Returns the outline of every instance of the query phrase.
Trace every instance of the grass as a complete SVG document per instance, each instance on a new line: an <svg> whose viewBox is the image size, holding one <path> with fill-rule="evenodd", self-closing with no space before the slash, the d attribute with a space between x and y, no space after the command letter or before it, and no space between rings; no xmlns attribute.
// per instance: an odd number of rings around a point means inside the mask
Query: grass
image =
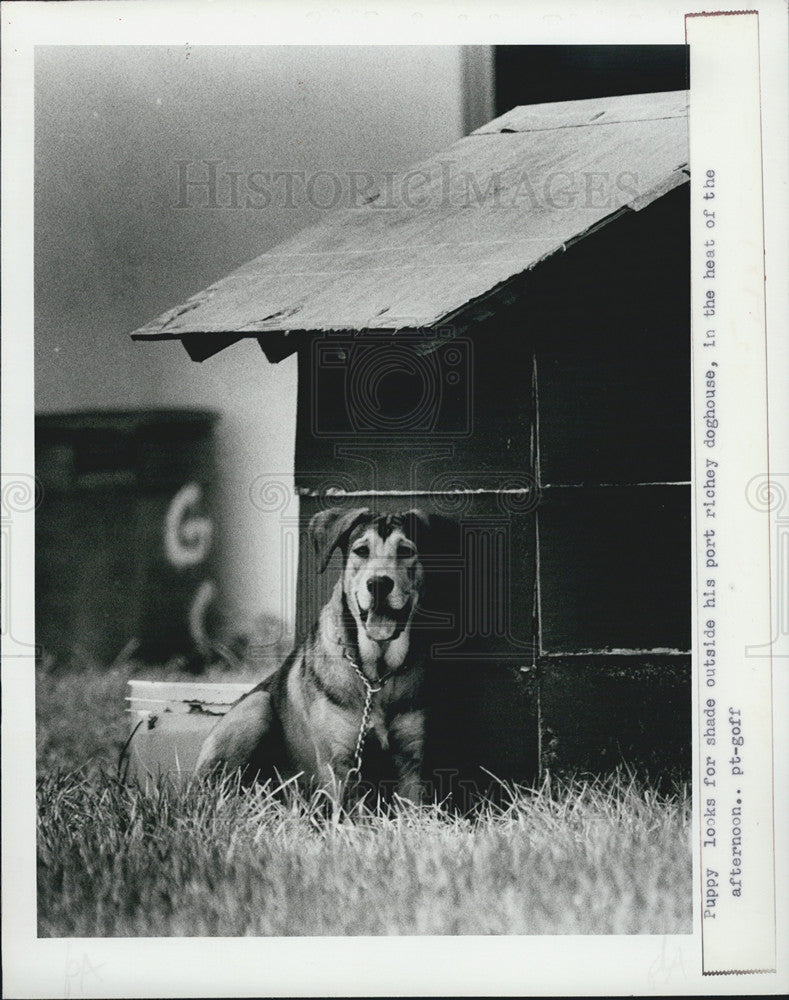
<svg viewBox="0 0 789 1000"><path fill-rule="evenodd" d="M199 785L177 788L164 784L147 792L118 782L113 769L128 726L121 710L129 671L119 668L106 674L66 674L42 679L39 694L39 934L45 936L420 934L690 933L691 925L690 801L686 793L661 797L620 774L603 781L546 782L537 790L510 788L503 805L487 807L474 816L450 815L437 807L407 808L393 815L377 809L346 811L317 796L308 801L294 793L275 796L266 787L240 792L231 778L218 787Z"/></svg>

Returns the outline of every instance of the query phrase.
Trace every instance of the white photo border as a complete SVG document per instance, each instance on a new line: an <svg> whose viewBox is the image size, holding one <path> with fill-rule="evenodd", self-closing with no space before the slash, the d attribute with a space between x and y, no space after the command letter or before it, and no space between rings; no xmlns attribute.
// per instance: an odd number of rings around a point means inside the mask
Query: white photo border
<svg viewBox="0 0 789 1000"><path fill-rule="evenodd" d="M33 658L10 634L33 636L33 516L22 508L3 527L4 632L3 637L3 950L6 995L18 997L465 995L622 995L773 994L787 990L787 834L789 819L785 792L775 799L777 974L702 976L701 911L696 901L693 935L624 937L342 938L293 939L37 939L36 933L35 866L35 754ZM615 0L603 5L575 0L557 7L546 2L469 4L339 3L144 2L3 3L3 224L2 453L4 482L33 485L33 51L35 45L247 44L259 37L264 44L412 43L495 44L683 44L686 13L702 13L704 4ZM758 3L764 176L770 459L772 473L788 473L786 376L789 366L786 290L788 213L785 182L787 138L787 26L784 2ZM773 677L775 790L786 788L788 683L784 660L777 659ZM698 724L694 733L694 774L699 774ZM721 52L720 73L726 73L730 56ZM701 872L695 856L694 883L700 885ZM731 142L737 142L736 122L731 122ZM694 844L700 832L696 814Z"/></svg>

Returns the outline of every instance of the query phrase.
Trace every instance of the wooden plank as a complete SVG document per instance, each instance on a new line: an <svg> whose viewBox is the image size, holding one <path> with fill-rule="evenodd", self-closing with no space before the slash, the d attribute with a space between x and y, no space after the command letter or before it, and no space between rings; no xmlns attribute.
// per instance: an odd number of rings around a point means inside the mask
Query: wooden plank
<svg viewBox="0 0 789 1000"><path fill-rule="evenodd" d="M684 91L629 95L564 102L548 103L515 107L501 116L478 128L473 134L478 135L504 131L527 132L540 130L577 127L585 125L603 126L643 120L665 118L687 117L688 93Z"/></svg>
<svg viewBox="0 0 789 1000"><path fill-rule="evenodd" d="M566 253L547 262L533 275L528 294L529 324L534 331L537 373L541 483L545 484L629 484L690 481L690 309L688 277L690 266L688 186L684 186L643 212L631 213L590 240L578 243Z"/></svg>
<svg viewBox="0 0 789 1000"><path fill-rule="evenodd" d="M469 334L444 341L430 356L417 353L420 339L376 333L354 335L314 334L310 348L299 353L299 391L295 466L297 487L320 491L329 474L347 490L411 490L415 492L441 492L451 488L475 490L529 485L533 417L531 376L533 364L531 339L522 329L522 315L514 310L501 310L494 322L479 325ZM500 353L487 348L490 337L495 335L507 352L508 364L502 367Z"/></svg>
<svg viewBox="0 0 789 1000"><path fill-rule="evenodd" d="M690 775L692 735L691 704L691 658L645 655L637 657L593 656L552 660L542 665L540 689L541 766L555 777L570 777L581 773L606 774L623 765L670 794L675 780L689 781Z"/></svg>
<svg viewBox="0 0 789 1000"><path fill-rule="evenodd" d="M458 312L633 205L641 206L664 193L687 162L687 118L657 115L653 118L528 132L473 134L393 181L363 206L343 209L254 260L137 331L138 338L207 333L258 335L268 332L390 330L434 326L450 315L461 324ZM660 111L665 95L639 95L638 108L654 96Z"/></svg>
<svg viewBox="0 0 789 1000"><path fill-rule="evenodd" d="M546 654L614 653L625 651L687 653L691 643L690 600L690 487L686 484L598 488L544 488L539 509L540 567L541 651Z"/></svg>

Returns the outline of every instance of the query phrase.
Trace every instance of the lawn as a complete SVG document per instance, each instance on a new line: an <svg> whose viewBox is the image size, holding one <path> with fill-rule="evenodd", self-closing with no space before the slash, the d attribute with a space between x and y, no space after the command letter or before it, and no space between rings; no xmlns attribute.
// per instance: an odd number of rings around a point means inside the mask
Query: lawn
<svg viewBox="0 0 789 1000"><path fill-rule="evenodd" d="M117 757L128 731L122 702L132 667L39 675L38 689L39 934L43 936L426 934L690 933L691 925L690 797L686 791L663 797L619 774L606 780L545 781L538 789L511 788L502 803L471 816L451 815L437 807L407 808L393 815L373 809L350 814L318 797L308 802L296 794L274 796L266 787L239 792L231 778L219 787L160 787L145 792L116 778ZM206 677L211 680L248 679L227 672ZM171 671L168 679L187 679Z"/></svg>

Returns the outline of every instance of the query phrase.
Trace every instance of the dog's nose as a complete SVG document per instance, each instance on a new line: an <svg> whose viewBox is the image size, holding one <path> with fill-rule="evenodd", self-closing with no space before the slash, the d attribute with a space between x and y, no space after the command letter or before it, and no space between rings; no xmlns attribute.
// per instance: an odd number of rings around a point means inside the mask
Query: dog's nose
<svg viewBox="0 0 789 1000"><path fill-rule="evenodd" d="M367 581L367 588L375 600L379 601L384 599L392 592L395 583L391 577L384 575L370 577Z"/></svg>

